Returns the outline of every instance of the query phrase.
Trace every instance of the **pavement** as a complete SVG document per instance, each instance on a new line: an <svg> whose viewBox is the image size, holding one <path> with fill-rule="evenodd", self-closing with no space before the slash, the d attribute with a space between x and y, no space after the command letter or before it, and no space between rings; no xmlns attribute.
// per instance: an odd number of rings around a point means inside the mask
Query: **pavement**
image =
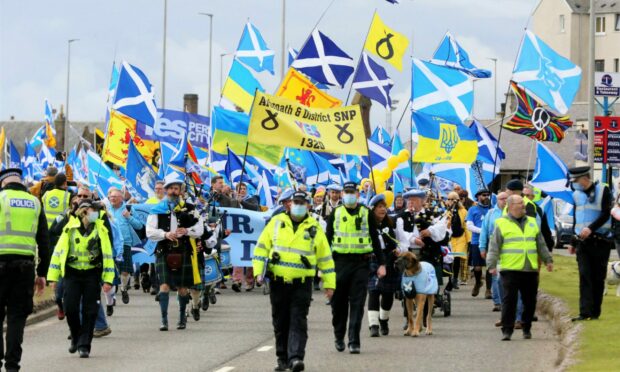
<svg viewBox="0 0 620 372"><path fill-rule="evenodd" d="M190 317L187 330L179 331L173 326L178 319L178 307L172 296L169 310L170 332L159 332L159 307L152 295L130 290L130 303L124 306L119 299L113 316L108 319L112 330L111 335L94 340L90 359L80 359L76 354L68 354L68 330L66 322L52 318L26 327L23 349L22 371L71 371L75 370L96 371L124 370L131 371L271 371L275 365L274 337L271 324L269 299L259 291L236 293L228 289L219 294L217 303L201 314L202 318L197 323ZM402 336L402 311L397 301L391 313L390 335L377 338L369 338L366 316L362 330L362 354L337 353L333 345L330 307L326 305L321 292L316 291L309 315L309 336L305 362L307 371L348 371L415 370L450 371L459 370L494 371L553 370L559 344L547 321L543 319L533 325L533 340L524 340L516 330L511 342L500 342L500 330L493 325L500 313L491 312L492 303L481 296L472 299L469 285L453 293L452 316L444 318L441 312L436 313L433 323L434 332L433 336L407 337Z"/></svg>

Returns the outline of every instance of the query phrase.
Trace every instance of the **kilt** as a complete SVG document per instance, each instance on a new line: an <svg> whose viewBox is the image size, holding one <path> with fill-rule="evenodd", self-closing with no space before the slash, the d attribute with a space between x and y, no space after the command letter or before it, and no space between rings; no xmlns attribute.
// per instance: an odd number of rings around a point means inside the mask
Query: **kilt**
<svg viewBox="0 0 620 372"><path fill-rule="evenodd" d="M400 290L401 280L401 274L396 269L394 265L395 258L390 257L386 257L386 276L380 279L377 277L377 271L379 266L373 255L369 264L370 266L370 274L368 284L368 291L379 291L383 293L393 293ZM386 254L386 256L394 256L390 254Z"/></svg>
<svg viewBox="0 0 620 372"><path fill-rule="evenodd" d="M182 252L182 265L178 270L174 271L170 270L167 265L165 255L158 255L155 264L156 270L160 284L166 284L172 287L177 287L189 288L194 286L193 270L191 260L191 253L187 252Z"/></svg>
<svg viewBox="0 0 620 372"><path fill-rule="evenodd" d="M469 265L474 267L479 266L477 267L482 267L486 266L486 261L482 257L480 251L479 246L474 244L470 244L470 250Z"/></svg>
<svg viewBox="0 0 620 372"><path fill-rule="evenodd" d="M117 266L119 272L123 273L124 272L131 274L133 274L134 270L132 257L133 255L132 251L131 246L124 245L123 248L123 261L121 262L116 262Z"/></svg>

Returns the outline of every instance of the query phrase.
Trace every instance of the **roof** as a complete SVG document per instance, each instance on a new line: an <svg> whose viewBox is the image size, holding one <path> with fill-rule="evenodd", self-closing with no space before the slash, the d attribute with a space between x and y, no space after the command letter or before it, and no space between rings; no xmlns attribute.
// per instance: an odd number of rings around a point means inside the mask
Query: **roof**
<svg viewBox="0 0 620 372"><path fill-rule="evenodd" d="M24 138L30 140L32 136L43 124L39 121L0 121L0 126L5 128L7 138L11 139L20 152L23 153L24 145ZM105 122L84 122L72 121L70 125L76 130L67 129L67 133L66 138L68 142L66 149L71 149L78 141L78 135L83 136L84 130L88 129L90 136L86 139L92 143L93 139L94 128L105 129Z"/></svg>
<svg viewBox="0 0 620 372"><path fill-rule="evenodd" d="M620 12L620 0L597 0L595 4L595 13L613 13ZM590 0L565 0L574 13L587 14L589 13Z"/></svg>

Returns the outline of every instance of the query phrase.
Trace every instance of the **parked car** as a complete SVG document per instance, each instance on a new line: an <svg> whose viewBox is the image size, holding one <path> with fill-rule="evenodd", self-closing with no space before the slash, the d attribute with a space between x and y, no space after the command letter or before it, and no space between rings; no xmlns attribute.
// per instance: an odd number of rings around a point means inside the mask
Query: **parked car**
<svg viewBox="0 0 620 372"><path fill-rule="evenodd" d="M556 241L555 248L563 248L565 244L569 244L574 233L573 230L573 224L572 205L560 199L554 199L555 225L555 230L556 232L555 237Z"/></svg>

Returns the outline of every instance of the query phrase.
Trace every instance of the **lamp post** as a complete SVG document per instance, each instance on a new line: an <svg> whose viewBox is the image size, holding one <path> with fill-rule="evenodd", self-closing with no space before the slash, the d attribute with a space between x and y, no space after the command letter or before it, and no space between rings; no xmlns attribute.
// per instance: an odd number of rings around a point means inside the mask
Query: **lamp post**
<svg viewBox="0 0 620 372"><path fill-rule="evenodd" d="M212 46L213 24L213 14L201 12L200 11L199 15L209 16L209 59L208 66L209 64L208 77L208 85L207 108L207 116L211 117L211 104L212 90L211 86L212 80Z"/></svg>
<svg viewBox="0 0 620 372"><path fill-rule="evenodd" d="M163 44L162 77L162 88L161 107L165 109L165 95L166 73L166 50L167 28L167 0L164 0L163 35Z"/></svg>
<svg viewBox="0 0 620 372"><path fill-rule="evenodd" d="M497 115L497 58L486 58L494 62L494 103L493 115L494 120Z"/></svg>
<svg viewBox="0 0 620 372"><path fill-rule="evenodd" d="M65 114L65 129L63 133L63 147L65 146L66 140L65 142L66 136L66 129L69 124L69 108L70 86L70 71L71 49L71 44L80 39L69 39L68 42L67 68L67 84L66 91Z"/></svg>

